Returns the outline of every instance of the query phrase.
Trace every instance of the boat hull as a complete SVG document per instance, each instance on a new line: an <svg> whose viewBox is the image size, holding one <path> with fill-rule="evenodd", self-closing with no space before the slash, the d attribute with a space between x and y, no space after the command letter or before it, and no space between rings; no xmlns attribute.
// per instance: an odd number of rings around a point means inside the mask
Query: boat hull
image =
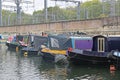
<svg viewBox="0 0 120 80"><path fill-rule="evenodd" d="M8 48L8 50L15 51L19 51L24 47L26 47L18 44L6 43L6 45Z"/></svg>
<svg viewBox="0 0 120 80"><path fill-rule="evenodd" d="M87 51L81 50L83 51L79 50L76 50L78 51L68 51L68 52L67 56L70 61L76 64L106 64L104 65L108 64L112 64L116 62L116 60L111 58L109 57L111 56L106 55L109 53L105 52L101 52Z"/></svg>
<svg viewBox="0 0 120 80"><path fill-rule="evenodd" d="M34 48L30 47L26 47L22 49L21 48L21 53L20 51L21 55L28 56L39 55L38 52L38 50Z"/></svg>
<svg viewBox="0 0 120 80"><path fill-rule="evenodd" d="M50 53L45 52L41 52L40 54L45 61L47 61L54 62L55 60L55 55Z"/></svg>
<svg viewBox="0 0 120 80"><path fill-rule="evenodd" d="M41 52L43 53L40 53L43 59L44 60L48 62L50 62L60 64L67 64L68 63L67 58L65 55L61 54L56 54L45 52Z"/></svg>

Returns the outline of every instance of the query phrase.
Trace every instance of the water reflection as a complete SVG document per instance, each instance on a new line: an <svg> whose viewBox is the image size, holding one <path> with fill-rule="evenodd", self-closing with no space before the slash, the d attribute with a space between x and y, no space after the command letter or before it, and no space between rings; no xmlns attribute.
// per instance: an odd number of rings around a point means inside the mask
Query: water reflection
<svg viewBox="0 0 120 80"><path fill-rule="evenodd" d="M5 51L1 53L0 56L0 80L40 80L38 67L40 62L40 58L38 57L24 57L18 56L20 55L14 52L2 50ZM5 49L5 48L3 45L4 49Z"/></svg>
<svg viewBox="0 0 120 80"><path fill-rule="evenodd" d="M40 80L40 79L39 75L40 77L39 73L38 66L40 62L40 58L38 57L20 57L18 61L18 63L19 63L17 67L18 69L17 74L18 72L19 78L19 80Z"/></svg>
<svg viewBox="0 0 120 80"><path fill-rule="evenodd" d="M70 69L68 77L68 80L70 79L74 79L74 78L83 76L87 75L91 76L91 75L95 76L95 80L120 80L119 73L120 75L120 71L118 70L114 71L114 75L110 73L109 67L105 67L101 65L95 66L97 65L86 65L88 66L80 65L71 65L73 64L69 65L70 68L68 69Z"/></svg>
<svg viewBox="0 0 120 80"><path fill-rule="evenodd" d="M8 55L5 50L6 48L6 47L1 45L1 49L0 52L1 50L0 57L0 80L6 80L10 77L9 76L13 79L16 79L17 78L16 73L17 68L16 70L16 65L17 61L16 63L17 59L17 58L13 56L16 54L10 54L12 53L8 52Z"/></svg>
<svg viewBox="0 0 120 80"><path fill-rule="evenodd" d="M98 77L99 79L97 80L120 80L119 73L120 75L120 70L115 71L113 76L110 71L109 68L110 67L103 67L102 65L96 66L92 66L86 65L88 66L80 65L75 65L71 64L67 65L57 65L53 63L49 62L47 62L44 60L39 56L28 56L26 57L22 56L18 53L10 51L7 50L6 46L2 44L1 46L0 44L0 80L69 80L73 79L74 80L82 77L94 75Z"/></svg>
<svg viewBox="0 0 120 80"><path fill-rule="evenodd" d="M50 80L65 80L67 77L67 71L68 65L59 65L49 62L47 62L43 60L41 61L42 63L40 67L39 67L41 75L41 79L42 79L45 80L43 79Z"/></svg>

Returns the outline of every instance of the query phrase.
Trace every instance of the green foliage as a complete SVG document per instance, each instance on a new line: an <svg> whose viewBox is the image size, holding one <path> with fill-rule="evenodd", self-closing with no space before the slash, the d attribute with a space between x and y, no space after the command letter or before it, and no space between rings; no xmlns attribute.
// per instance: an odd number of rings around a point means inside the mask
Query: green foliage
<svg viewBox="0 0 120 80"><path fill-rule="evenodd" d="M103 2L103 3L99 0L90 0L92 1L88 1L81 4L80 9L80 18L81 20L88 19L100 18L109 16L110 10L110 6L109 2ZM52 21L63 20L73 20L77 19L77 7L70 7L64 8L60 8L57 6L53 7L49 7L48 10L48 21ZM41 10L34 13L35 14L43 15L43 17L39 17L44 21L42 22L46 21L44 19L44 10ZM104 9L103 11L103 7L104 5Z"/></svg>
<svg viewBox="0 0 120 80"><path fill-rule="evenodd" d="M14 25L18 25L17 22L17 16L15 12L8 11L6 10L2 10L2 18L3 26L9 26ZM32 15L26 14L22 12L21 15L21 19L19 20L22 20L18 22L22 22L19 24L28 24L32 23L32 19L31 21Z"/></svg>
<svg viewBox="0 0 120 80"><path fill-rule="evenodd" d="M15 22L16 16L15 18L16 14L14 13L6 10L2 10L2 18L3 26L14 24L15 24Z"/></svg>
<svg viewBox="0 0 120 80"><path fill-rule="evenodd" d="M80 4L80 20L89 19L101 18L105 17L109 17L110 15L110 3L109 1L103 2L102 2L99 0L90 0L92 1L88 1ZM71 7L60 8L59 6L49 7L47 8L48 18L47 22L55 21L68 20L73 20L77 19L77 5L76 3L76 7L70 6ZM22 12L21 15L21 24L33 24L46 22L45 19L45 11L44 9L42 10L34 11L33 15L26 14ZM3 25L7 26L5 25L16 25L16 12L12 12L4 10L2 10L3 24ZM117 0L115 4L115 14L118 16L120 16L120 0Z"/></svg>

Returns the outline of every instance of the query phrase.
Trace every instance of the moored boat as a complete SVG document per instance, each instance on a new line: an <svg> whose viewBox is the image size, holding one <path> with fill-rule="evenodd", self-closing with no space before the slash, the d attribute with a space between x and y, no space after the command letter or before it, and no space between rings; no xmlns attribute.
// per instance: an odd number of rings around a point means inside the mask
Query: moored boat
<svg viewBox="0 0 120 80"><path fill-rule="evenodd" d="M47 41L47 37L35 35L29 35L28 44L30 44L26 47L21 49L21 54L25 55L23 56L27 56L30 55L28 56L33 55L39 55L40 47L41 45L46 44L48 43L46 43Z"/></svg>
<svg viewBox="0 0 120 80"><path fill-rule="evenodd" d="M56 35L58 36L55 35L51 36L53 35L49 36L48 37L48 44L46 45L42 45L41 48L41 53L40 53L44 60L55 62L55 63L60 62L61 63L62 62L66 62L64 63L68 62L65 60L67 59L66 56L66 49L68 49L64 47L67 47L65 45L67 41L68 38L67 37Z"/></svg>
<svg viewBox="0 0 120 80"><path fill-rule="evenodd" d="M16 35L14 36L10 36L8 37L8 41L6 41L6 45L8 48L8 50L16 51L20 51L21 48L22 50L22 48L27 46L27 43L25 42L26 38L25 40L26 35Z"/></svg>
<svg viewBox="0 0 120 80"><path fill-rule="evenodd" d="M6 42L7 38L6 40L7 35L1 34L0 35L0 43L6 43Z"/></svg>
<svg viewBox="0 0 120 80"><path fill-rule="evenodd" d="M66 55L66 50L52 50L44 48L40 51L42 52L40 53L44 60L51 61L57 63L63 63L63 64L68 62L66 61L67 59L65 55Z"/></svg>
<svg viewBox="0 0 120 80"><path fill-rule="evenodd" d="M81 63L86 64L86 63L89 64L87 63L94 64L116 64L117 60L118 59L114 57L113 54L112 50L120 50L120 45L116 45L119 44L120 44L120 38L118 37L108 37L107 35L107 37L100 35L92 37L90 37L82 36L84 37L71 37L72 45L69 49L68 47L67 54L67 56L71 62L78 64L83 64Z"/></svg>

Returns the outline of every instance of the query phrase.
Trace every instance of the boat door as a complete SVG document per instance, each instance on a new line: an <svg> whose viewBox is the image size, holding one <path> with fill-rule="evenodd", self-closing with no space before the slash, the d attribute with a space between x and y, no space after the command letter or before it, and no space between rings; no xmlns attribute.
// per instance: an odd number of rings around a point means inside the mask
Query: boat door
<svg viewBox="0 0 120 80"><path fill-rule="evenodd" d="M97 47L98 45L97 50L99 52L104 52L105 50L105 38L98 38L97 43Z"/></svg>

